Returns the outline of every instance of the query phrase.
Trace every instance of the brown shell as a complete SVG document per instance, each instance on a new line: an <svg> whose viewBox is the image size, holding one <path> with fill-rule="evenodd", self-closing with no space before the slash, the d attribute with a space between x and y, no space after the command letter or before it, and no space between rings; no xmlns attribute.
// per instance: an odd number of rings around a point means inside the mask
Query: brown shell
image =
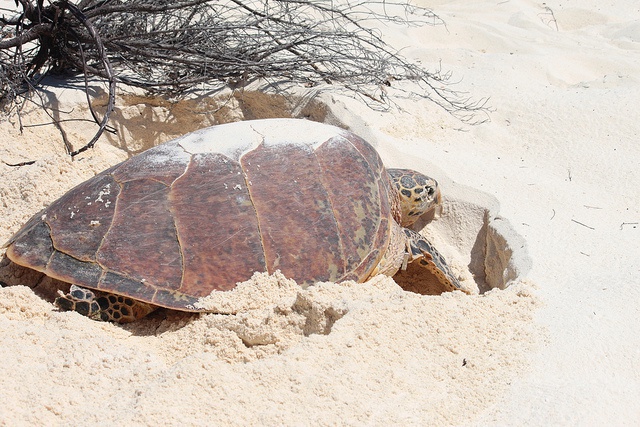
<svg viewBox="0 0 640 427"><path fill-rule="evenodd" d="M8 242L7 254L14 262L35 269L55 278L89 288L128 296L163 307L191 311L196 300L216 290L230 290L256 272L280 270L284 275L305 286L320 281L366 280L381 258L390 238L392 192L388 176L377 153L368 143L351 133L331 126L293 119L276 119L236 123L208 128L158 146L109 169L77 186L34 217Z"/></svg>

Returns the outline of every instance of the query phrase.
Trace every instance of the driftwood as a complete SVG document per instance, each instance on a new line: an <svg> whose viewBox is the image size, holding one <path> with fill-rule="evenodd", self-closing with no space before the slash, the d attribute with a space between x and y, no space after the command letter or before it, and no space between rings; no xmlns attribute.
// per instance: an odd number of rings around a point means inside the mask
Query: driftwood
<svg viewBox="0 0 640 427"><path fill-rule="evenodd" d="M373 20L406 25L442 24L441 20L429 10L401 2L306 0L192 0L188 1L148 0L129 1L105 0L57 1L53 2L18 0L16 12L5 11L0 21L0 101L7 111L19 112L19 106L47 74L83 74L86 81L97 76L108 83L109 101L102 118L91 108L91 100L87 90L89 108L99 129L90 141L75 151L67 144L69 152L73 156L93 146L105 129L114 105L117 82L139 87L156 94L178 96L200 84L243 85L257 79L289 82L308 86L331 85L350 89L375 107L386 108L392 102L385 94L384 88L402 80L411 80L414 88L408 95L427 98L463 121L476 123L484 120L485 100L474 101L449 86L450 75L429 71L405 58L385 43L380 33L367 25Z"/></svg>

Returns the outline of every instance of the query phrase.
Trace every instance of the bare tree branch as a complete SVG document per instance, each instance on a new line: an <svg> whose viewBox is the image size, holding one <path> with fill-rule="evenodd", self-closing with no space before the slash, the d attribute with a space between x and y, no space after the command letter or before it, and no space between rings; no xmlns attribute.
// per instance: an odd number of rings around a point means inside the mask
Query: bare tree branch
<svg viewBox="0 0 640 427"><path fill-rule="evenodd" d="M86 144L80 148L69 153L72 157L85 151L93 146L102 134L107 125L109 117L115 105L116 83L110 62L108 58L100 37L92 23L87 18L75 5L67 2L67 6L76 19L82 23L94 41L97 52L102 63L103 68L109 83L109 94L107 107L102 120L99 124L99 129L91 140ZM97 120L97 117L92 109L92 113ZM87 64L83 59L83 66ZM83 69L86 76L86 68ZM89 105L91 105L89 100Z"/></svg>
<svg viewBox="0 0 640 427"><path fill-rule="evenodd" d="M114 104L116 82L140 87L159 95L180 96L200 83L221 86L260 79L287 81L308 86L332 85L353 91L375 108L386 108L393 102L385 93L389 88L398 90L395 94L429 99L464 122L477 123L485 120L485 99L475 101L451 87L449 74L429 70L407 59L385 42L381 33L368 23L375 21L396 25L437 25L443 22L429 10L410 5L407 0L144 0L57 0L19 0L15 16L0 19L0 101L6 106L18 103L25 93L38 85L42 76L54 73L83 74L86 80L92 77L104 78L108 82L109 101L103 117L99 120L88 96L89 107L98 127L96 135L80 149L70 152L72 156L92 147L105 129ZM397 85L402 80L411 81L411 85Z"/></svg>
<svg viewBox="0 0 640 427"><path fill-rule="evenodd" d="M35 40L44 35L51 33L51 24L39 24L32 27L27 31L20 34L10 39L0 40L0 49L6 49L20 46L27 43Z"/></svg>

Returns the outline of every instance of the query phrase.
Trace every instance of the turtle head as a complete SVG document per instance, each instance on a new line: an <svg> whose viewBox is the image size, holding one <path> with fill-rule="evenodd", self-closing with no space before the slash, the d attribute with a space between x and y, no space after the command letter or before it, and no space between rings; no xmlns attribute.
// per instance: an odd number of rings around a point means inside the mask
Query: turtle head
<svg viewBox="0 0 640 427"><path fill-rule="evenodd" d="M441 194L438 184L436 180L418 172L407 169L388 169L388 172L395 187L398 191L401 215L400 222L403 227L409 226L415 222L424 214L439 208L441 201Z"/></svg>

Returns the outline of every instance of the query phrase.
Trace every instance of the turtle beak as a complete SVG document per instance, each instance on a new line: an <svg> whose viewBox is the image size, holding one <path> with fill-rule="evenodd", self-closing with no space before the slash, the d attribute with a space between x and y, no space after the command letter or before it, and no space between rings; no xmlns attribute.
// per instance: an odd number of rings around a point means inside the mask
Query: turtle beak
<svg viewBox="0 0 640 427"><path fill-rule="evenodd" d="M442 203L442 195L440 190L438 187L435 197L434 216L436 217L440 217L442 213L443 208Z"/></svg>

